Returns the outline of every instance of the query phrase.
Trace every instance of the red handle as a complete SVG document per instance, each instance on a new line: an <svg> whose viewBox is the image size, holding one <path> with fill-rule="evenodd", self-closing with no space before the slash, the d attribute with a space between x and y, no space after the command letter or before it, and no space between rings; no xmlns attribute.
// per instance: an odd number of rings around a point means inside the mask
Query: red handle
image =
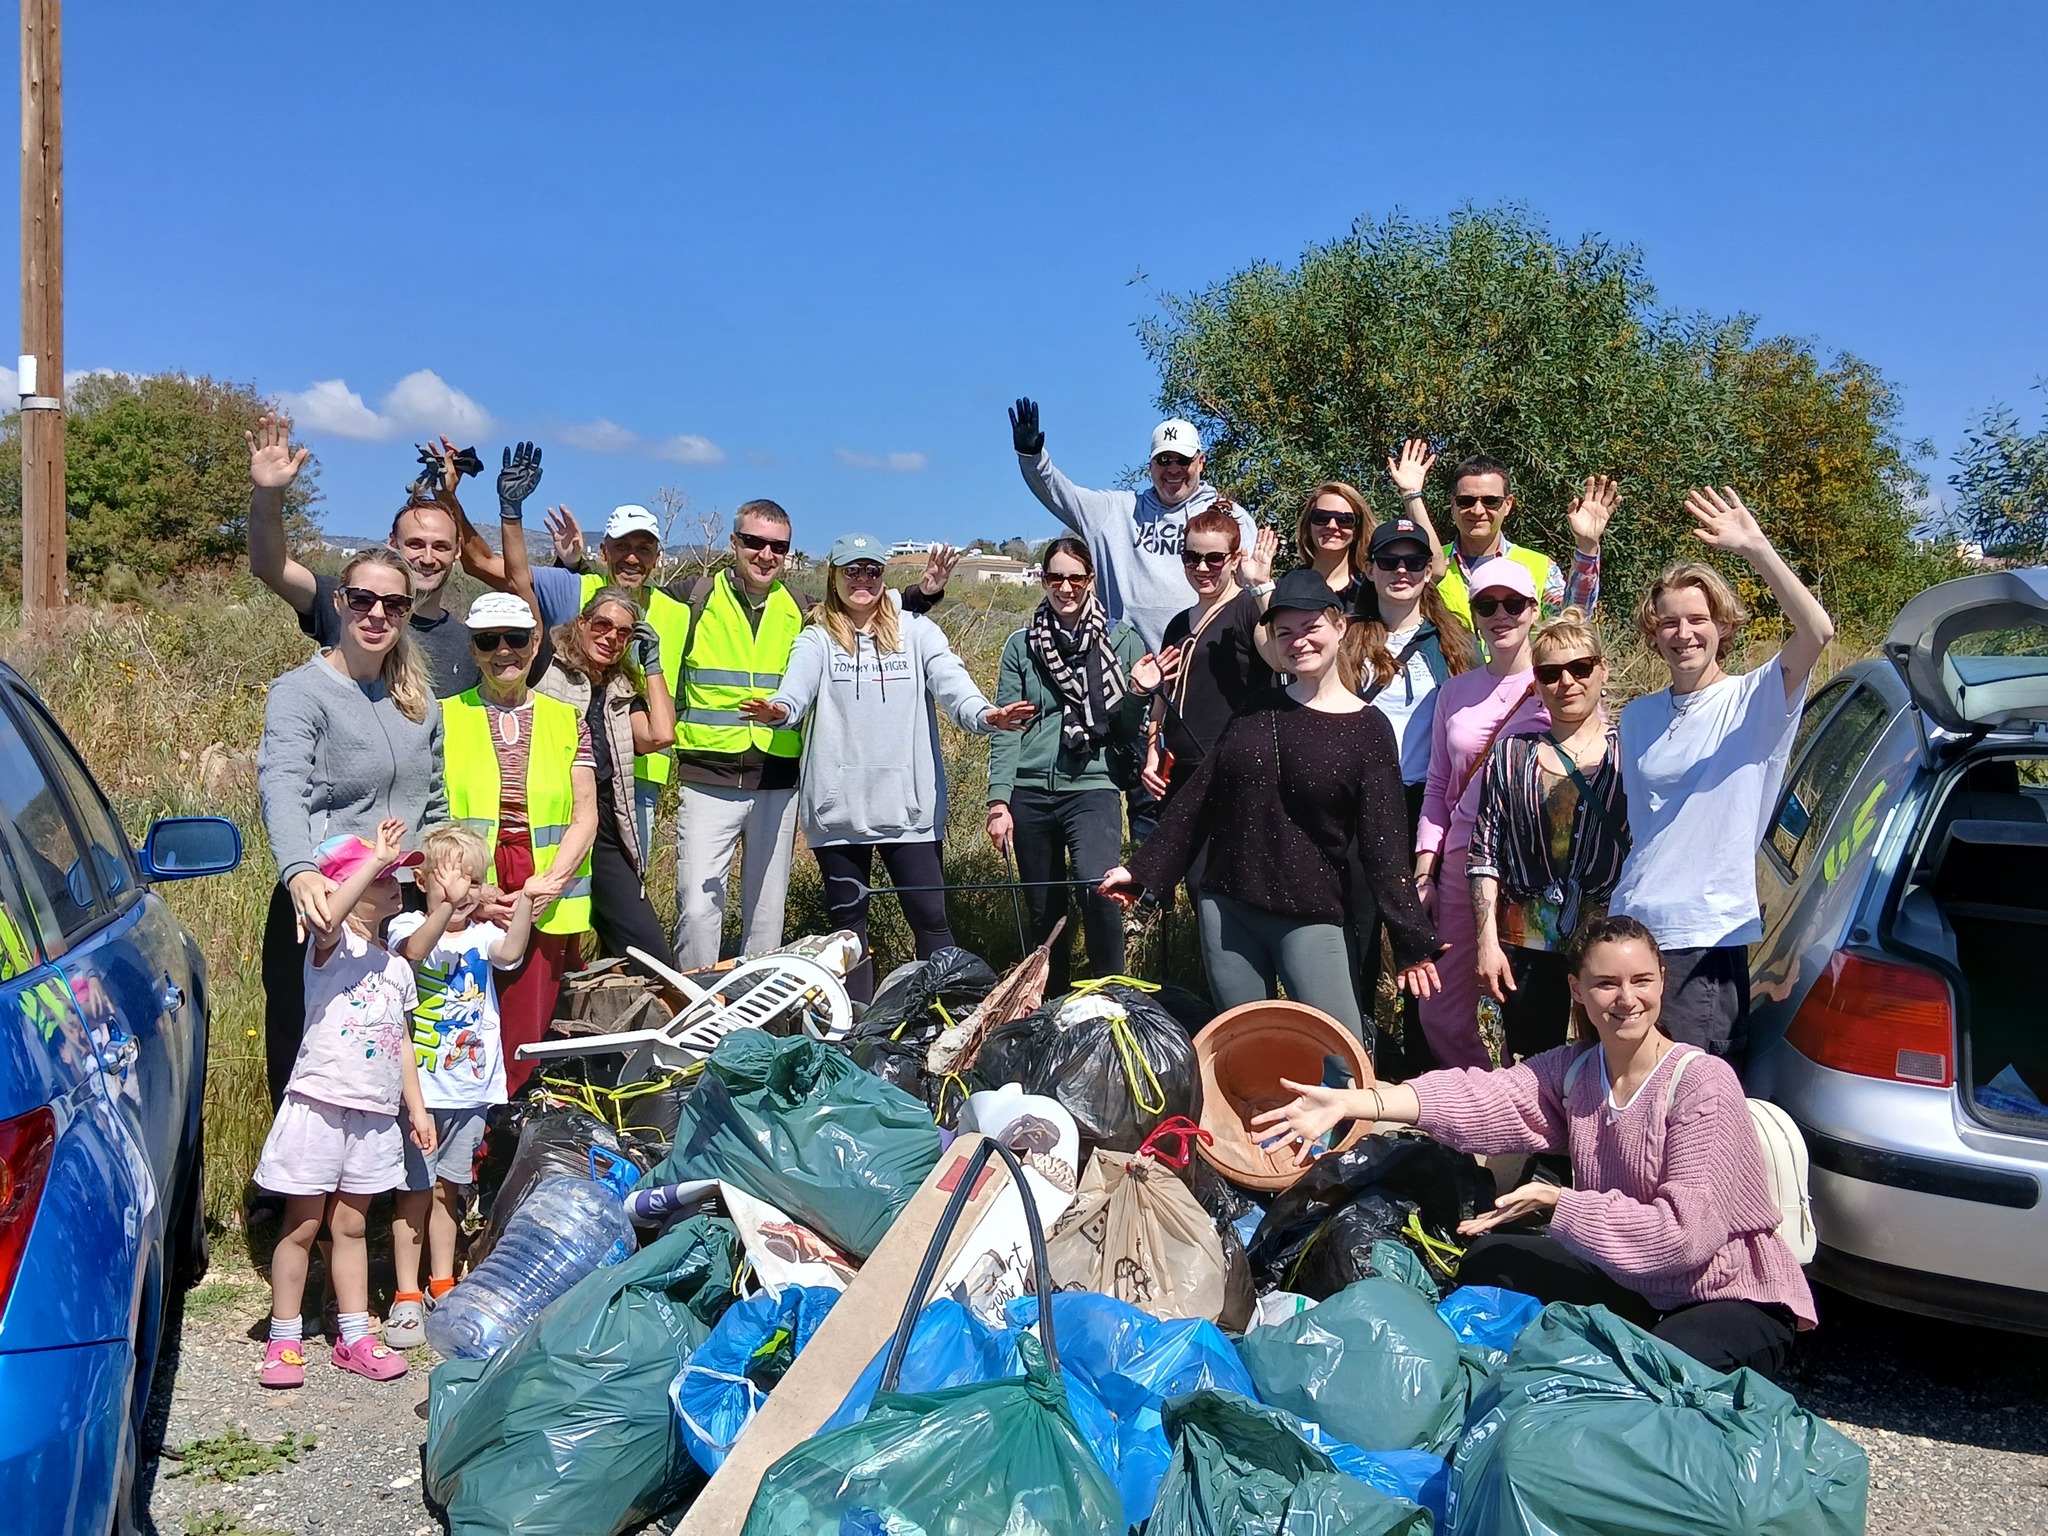
<svg viewBox="0 0 2048 1536"><path fill-rule="evenodd" d="M1185 1170L1191 1160L1194 1142L1199 1141L1204 1145L1213 1145L1213 1135L1185 1116L1174 1116L1160 1123L1141 1145L1136 1155L1149 1156L1178 1171ZM1179 1140L1180 1148L1177 1156L1154 1148L1154 1144L1163 1139Z"/></svg>

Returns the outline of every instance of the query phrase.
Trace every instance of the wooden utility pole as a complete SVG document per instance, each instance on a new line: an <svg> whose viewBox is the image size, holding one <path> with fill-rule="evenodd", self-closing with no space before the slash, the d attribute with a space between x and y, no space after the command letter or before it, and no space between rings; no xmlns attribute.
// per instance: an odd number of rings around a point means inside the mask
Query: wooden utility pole
<svg viewBox="0 0 2048 1536"><path fill-rule="evenodd" d="M22 139L21 162L21 380L23 583L25 617L56 610L67 601L67 564L63 358L61 68L61 0L20 0Z"/></svg>

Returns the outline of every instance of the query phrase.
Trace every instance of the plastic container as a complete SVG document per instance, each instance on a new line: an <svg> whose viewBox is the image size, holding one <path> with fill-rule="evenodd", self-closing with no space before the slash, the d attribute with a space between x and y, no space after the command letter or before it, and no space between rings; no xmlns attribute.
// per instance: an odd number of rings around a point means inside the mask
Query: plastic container
<svg viewBox="0 0 2048 1536"><path fill-rule="evenodd" d="M1372 1082L1371 1067L1358 1041L1331 1016L1299 1002L1277 1000L1246 1003L1219 1015L1195 1037L1194 1046L1202 1090L1200 1123L1212 1136L1198 1145L1198 1154L1229 1181L1254 1190L1283 1191L1301 1177L1293 1146L1262 1150L1248 1123L1257 1115L1290 1102L1295 1095L1281 1086L1281 1078L1308 1083L1325 1082L1325 1059L1335 1057L1347 1067L1352 1083ZM1373 1128L1359 1120L1330 1151L1349 1147Z"/></svg>
<svg viewBox="0 0 2048 1536"><path fill-rule="evenodd" d="M517 1336L547 1306L601 1266L620 1263L634 1252L633 1230L614 1190L605 1184L567 1175L543 1180L522 1202L490 1256L441 1300L426 1319L427 1342L445 1358L489 1359Z"/></svg>

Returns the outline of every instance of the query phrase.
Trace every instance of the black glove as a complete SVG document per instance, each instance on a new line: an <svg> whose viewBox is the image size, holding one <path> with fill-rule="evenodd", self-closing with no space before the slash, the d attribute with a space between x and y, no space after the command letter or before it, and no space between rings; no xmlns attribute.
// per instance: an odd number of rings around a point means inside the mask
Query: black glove
<svg viewBox="0 0 2048 1536"><path fill-rule="evenodd" d="M542 451L530 442L521 442L503 451L503 464L497 483L501 520L516 521L521 520L523 503L538 485L542 477Z"/></svg>
<svg viewBox="0 0 2048 1536"><path fill-rule="evenodd" d="M410 489L421 494L432 495L442 484L442 460L439 450L434 445L418 445L418 461L425 467L411 484ZM459 475L475 476L481 473L483 464L475 449L471 447L457 450L454 463Z"/></svg>
<svg viewBox="0 0 2048 1536"><path fill-rule="evenodd" d="M1040 424L1039 405L1030 398L1020 397L1009 413L1015 450L1020 454L1035 455L1043 449L1045 440Z"/></svg>
<svg viewBox="0 0 2048 1536"><path fill-rule="evenodd" d="M659 635L649 622L643 619L636 623L630 647L630 652L635 663L644 674L659 676L662 672L662 661Z"/></svg>

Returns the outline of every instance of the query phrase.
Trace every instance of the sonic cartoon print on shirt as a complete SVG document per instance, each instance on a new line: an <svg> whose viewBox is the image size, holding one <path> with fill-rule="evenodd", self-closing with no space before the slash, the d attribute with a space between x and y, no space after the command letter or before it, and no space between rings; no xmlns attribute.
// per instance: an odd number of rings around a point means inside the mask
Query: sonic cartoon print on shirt
<svg viewBox="0 0 2048 1536"><path fill-rule="evenodd" d="M491 1070L483 1032L489 982L489 957L483 949L472 949L459 956L452 965L433 963L421 966L417 973L419 1003L414 1015L413 1036L417 1066L422 1073L437 1073L445 1084L484 1084Z"/></svg>

